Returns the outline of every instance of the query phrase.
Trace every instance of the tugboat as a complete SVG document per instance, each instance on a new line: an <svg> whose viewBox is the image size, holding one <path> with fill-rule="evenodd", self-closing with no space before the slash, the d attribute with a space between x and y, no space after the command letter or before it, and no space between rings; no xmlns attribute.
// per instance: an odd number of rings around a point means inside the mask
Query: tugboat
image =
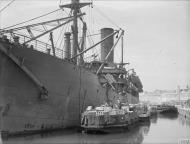
<svg viewBox="0 0 190 144"><path fill-rule="evenodd" d="M133 111L129 111L129 107L122 107L121 109L115 108L113 108L107 105L102 105L102 106L92 109L92 107L88 107L86 111L82 114L81 125L81 126L87 133L92 132L105 132L107 133L115 130L119 128L125 128L131 123L130 120L130 116L135 117L135 113Z"/></svg>
<svg viewBox="0 0 190 144"><path fill-rule="evenodd" d="M125 103L121 103L111 106L106 103L107 104L102 105L99 107L92 108L92 106L88 106L86 110L82 113L81 124L82 129L87 133L94 132L99 132L108 133L124 131L130 126L137 123L139 120L139 115L141 118L143 117L142 109L141 105L137 104L134 105ZM142 120L144 121L145 119L143 118Z"/></svg>
<svg viewBox="0 0 190 144"><path fill-rule="evenodd" d="M146 122L150 122L150 111L149 111L147 106L145 105L144 104L142 111L143 111L139 116L139 122L143 123Z"/></svg>

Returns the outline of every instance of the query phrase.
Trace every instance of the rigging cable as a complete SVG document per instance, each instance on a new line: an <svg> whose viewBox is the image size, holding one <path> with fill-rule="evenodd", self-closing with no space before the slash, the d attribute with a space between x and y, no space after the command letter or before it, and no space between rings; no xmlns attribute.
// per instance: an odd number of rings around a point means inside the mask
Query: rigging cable
<svg viewBox="0 0 190 144"><path fill-rule="evenodd" d="M0 10L0 13L13 3L15 0L13 0L4 7Z"/></svg>
<svg viewBox="0 0 190 144"><path fill-rule="evenodd" d="M97 7L94 8L98 11L96 12L99 12L101 16L103 16L111 23L118 28L121 28L107 16Z"/></svg>
<svg viewBox="0 0 190 144"><path fill-rule="evenodd" d="M42 15L28 20L14 25L6 27L7 28L3 28L4 30L12 27L26 23L39 18L46 16L59 10L61 9L58 9L53 11Z"/></svg>
<svg viewBox="0 0 190 144"><path fill-rule="evenodd" d="M64 30L65 26L63 26L59 33L59 35L55 45L57 45L59 40L60 40L62 33ZM67 12L64 10L63 11L69 16ZM61 2L61 0L60 0L60 4ZM66 26L68 25L67 23Z"/></svg>
<svg viewBox="0 0 190 144"><path fill-rule="evenodd" d="M60 41L59 46L60 50L63 45L64 46L65 43L63 43L64 39L64 33L61 33L62 37L62 38ZM64 29L66 28L64 27L63 27ZM63 47L63 48L64 48L65 47Z"/></svg>
<svg viewBox="0 0 190 144"><path fill-rule="evenodd" d="M61 30L60 30L58 38L55 45L57 45L58 42L60 38L64 28L63 26Z"/></svg>
<svg viewBox="0 0 190 144"><path fill-rule="evenodd" d="M61 30L60 30L58 38L56 42L56 44L57 46L59 41L59 46L57 47L61 47L64 37L64 33L62 32L67 31L69 24L68 22L64 27L63 26ZM61 9L62 11L66 13L67 16L71 16L71 13L66 12L65 10ZM61 0L60 1L61 3ZM64 29L65 29L65 30L64 31Z"/></svg>

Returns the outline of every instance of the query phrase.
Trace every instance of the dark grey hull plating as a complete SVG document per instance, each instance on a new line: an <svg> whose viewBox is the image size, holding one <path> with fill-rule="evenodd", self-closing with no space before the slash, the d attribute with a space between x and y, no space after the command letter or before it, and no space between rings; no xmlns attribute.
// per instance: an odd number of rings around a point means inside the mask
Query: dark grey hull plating
<svg viewBox="0 0 190 144"><path fill-rule="evenodd" d="M7 54L0 51L0 128L2 132L9 133L22 133L36 131L65 128L69 127L78 126L80 125L80 115L88 105L93 106L103 104L106 100L106 89L102 87L97 76L88 70L52 56L32 49L13 46L11 50L6 53L11 53L17 58L22 60L22 64L30 70L44 85L48 91L48 95L47 99L39 99L39 90L34 83L22 69L11 60ZM139 98L129 94L125 97L132 103L137 102ZM110 89L108 93L110 99L122 97ZM9 45L0 44L0 46L7 49Z"/></svg>

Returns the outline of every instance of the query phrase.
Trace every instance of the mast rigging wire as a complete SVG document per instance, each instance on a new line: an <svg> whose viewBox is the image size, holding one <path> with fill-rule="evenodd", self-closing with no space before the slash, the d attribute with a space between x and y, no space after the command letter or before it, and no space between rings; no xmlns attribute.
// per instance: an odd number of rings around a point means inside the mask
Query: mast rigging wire
<svg viewBox="0 0 190 144"><path fill-rule="evenodd" d="M55 45L57 45L58 42L60 38L64 28L64 26L63 26L59 33L59 35Z"/></svg>
<svg viewBox="0 0 190 144"><path fill-rule="evenodd" d="M0 13L13 3L15 0L13 0L10 2L4 7L0 10Z"/></svg>
<svg viewBox="0 0 190 144"><path fill-rule="evenodd" d="M66 43L63 43L64 39L64 35L62 35L62 38L60 42L59 47L61 50L61 46L62 46ZM64 47L63 46L63 48L64 48Z"/></svg>
<svg viewBox="0 0 190 144"><path fill-rule="evenodd" d="M14 25L3 28L4 30L12 27L26 23L39 18L46 16L59 10L60 10L62 9L58 9L53 11L42 15L28 20Z"/></svg>
<svg viewBox="0 0 190 144"><path fill-rule="evenodd" d="M107 16L97 7L93 7L98 11L96 12L99 12L101 16L105 17L109 22L118 28L120 28L118 25Z"/></svg>

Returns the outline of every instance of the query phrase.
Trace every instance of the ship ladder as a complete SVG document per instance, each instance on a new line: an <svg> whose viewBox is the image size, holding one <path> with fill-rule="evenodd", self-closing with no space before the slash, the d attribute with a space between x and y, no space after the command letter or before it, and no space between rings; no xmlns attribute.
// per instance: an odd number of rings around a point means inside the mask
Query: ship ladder
<svg viewBox="0 0 190 144"><path fill-rule="evenodd" d="M109 83L113 90L115 90L115 86L114 88L113 83L117 82L116 81L114 78L111 74L107 74L104 76L108 83Z"/></svg>

